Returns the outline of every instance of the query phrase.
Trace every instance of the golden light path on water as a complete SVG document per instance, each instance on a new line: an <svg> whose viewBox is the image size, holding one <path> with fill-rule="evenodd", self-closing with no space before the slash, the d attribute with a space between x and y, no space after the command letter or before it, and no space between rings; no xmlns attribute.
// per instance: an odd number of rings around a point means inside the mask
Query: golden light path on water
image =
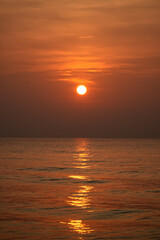
<svg viewBox="0 0 160 240"><path fill-rule="evenodd" d="M78 191L71 196L69 196L69 201L68 199L67 203L73 206L83 208L83 209L89 207L90 204L90 200L89 193L93 187L89 186L80 186Z"/></svg>
<svg viewBox="0 0 160 240"><path fill-rule="evenodd" d="M93 186L83 184L84 179L85 180L89 180L89 176L88 176L85 171L85 175L78 174L74 175L69 175L68 177L72 179L74 179L81 182L82 180L82 185L78 184L77 188L74 193L70 195L66 201L67 204L73 207L81 209L86 210L86 212L90 212L89 208L91 205L91 201L90 192L94 189ZM86 140L82 140L81 144L77 145L76 150L73 156L73 161L74 159L73 165L75 169L80 169L84 170L89 168L90 153L87 144ZM66 224L70 230L76 232L80 235L88 234L94 232L94 228L93 230L88 224L84 223L84 220L78 219L72 219L72 218L65 222L61 222L61 223ZM83 240L83 236L79 236L79 240Z"/></svg>
<svg viewBox="0 0 160 240"><path fill-rule="evenodd" d="M80 180L86 179L86 177L81 175L70 175L69 178L78 179L82 179Z"/></svg>
<svg viewBox="0 0 160 240"><path fill-rule="evenodd" d="M75 168L84 169L85 169L89 168L88 163L89 154L87 153L79 153L74 155L76 161L74 162Z"/></svg>
<svg viewBox="0 0 160 240"><path fill-rule="evenodd" d="M68 223L69 228L81 234L87 234L92 232L95 231L91 229L88 225L83 223L82 220L70 220Z"/></svg>

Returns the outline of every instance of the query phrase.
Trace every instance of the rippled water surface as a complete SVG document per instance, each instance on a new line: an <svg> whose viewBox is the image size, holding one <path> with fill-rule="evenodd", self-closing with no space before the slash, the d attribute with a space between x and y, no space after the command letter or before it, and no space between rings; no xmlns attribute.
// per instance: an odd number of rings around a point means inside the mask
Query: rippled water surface
<svg viewBox="0 0 160 240"><path fill-rule="evenodd" d="M54 239L85 240L89 239L94 240L109 239L137 239L141 240L154 239L160 239L160 177L159 173L160 167L160 140L156 139L48 139L31 139L0 139L0 208L1 212L0 217L0 239L6 239L10 240L15 239Z"/></svg>

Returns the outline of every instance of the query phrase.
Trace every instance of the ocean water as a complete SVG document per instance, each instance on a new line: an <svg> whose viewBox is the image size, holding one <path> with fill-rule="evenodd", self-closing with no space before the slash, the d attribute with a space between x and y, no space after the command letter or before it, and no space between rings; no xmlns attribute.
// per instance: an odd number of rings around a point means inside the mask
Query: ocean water
<svg viewBox="0 0 160 240"><path fill-rule="evenodd" d="M141 240L154 239L160 239L160 139L32 139L28 138L24 139L5 139L0 139L0 239L6 240L19 239L39 240L43 239L66 240L86 240L137 239Z"/></svg>

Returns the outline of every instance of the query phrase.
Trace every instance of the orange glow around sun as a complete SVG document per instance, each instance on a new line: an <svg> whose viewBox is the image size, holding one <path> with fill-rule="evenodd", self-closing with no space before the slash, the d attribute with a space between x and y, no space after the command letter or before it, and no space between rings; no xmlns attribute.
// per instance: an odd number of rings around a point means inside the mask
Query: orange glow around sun
<svg viewBox="0 0 160 240"><path fill-rule="evenodd" d="M77 92L79 95L83 95L86 94L87 90L87 88L83 85L79 85L77 88Z"/></svg>

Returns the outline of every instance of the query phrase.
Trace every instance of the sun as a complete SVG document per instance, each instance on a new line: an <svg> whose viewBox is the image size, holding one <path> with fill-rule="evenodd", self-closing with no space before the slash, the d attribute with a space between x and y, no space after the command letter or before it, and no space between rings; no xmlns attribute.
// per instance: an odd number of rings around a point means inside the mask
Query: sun
<svg viewBox="0 0 160 240"><path fill-rule="evenodd" d="M86 94L87 90L86 86L82 85L79 85L77 88L77 93L81 95L82 95Z"/></svg>

